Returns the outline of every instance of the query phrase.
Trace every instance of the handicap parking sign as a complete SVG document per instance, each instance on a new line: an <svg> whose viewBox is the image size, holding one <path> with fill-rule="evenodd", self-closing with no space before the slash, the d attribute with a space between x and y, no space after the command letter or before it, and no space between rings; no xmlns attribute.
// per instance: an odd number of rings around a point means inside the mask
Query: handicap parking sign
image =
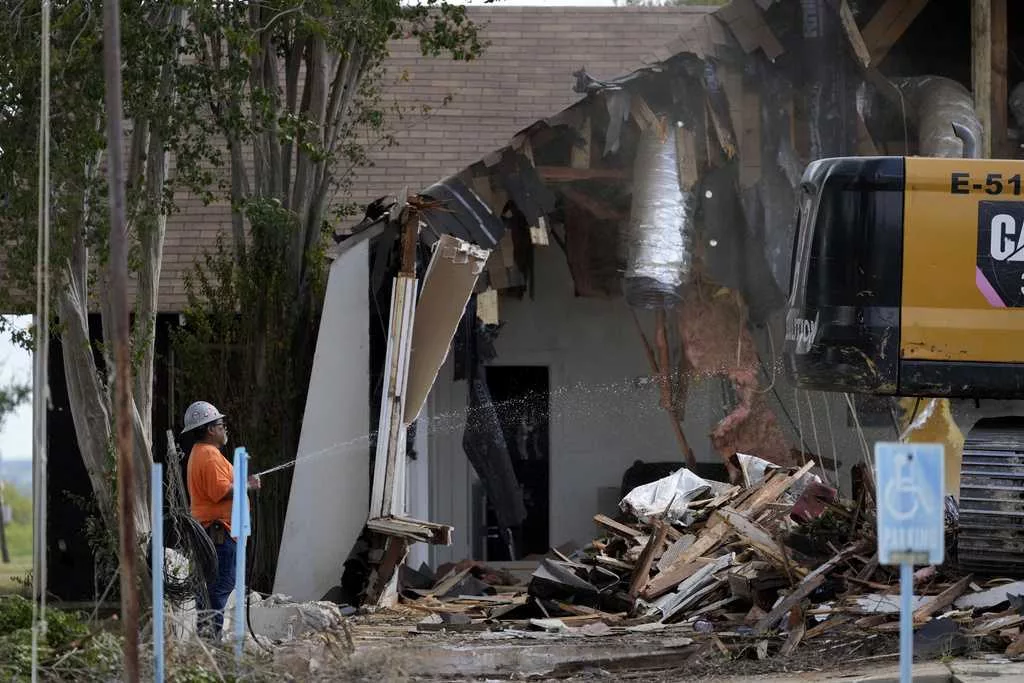
<svg viewBox="0 0 1024 683"><path fill-rule="evenodd" d="M925 565L941 564L944 558L944 499L945 493L944 470L944 448L942 444L902 443L876 443L875 456L878 551L879 563L888 565L905 563Z"/></svg>

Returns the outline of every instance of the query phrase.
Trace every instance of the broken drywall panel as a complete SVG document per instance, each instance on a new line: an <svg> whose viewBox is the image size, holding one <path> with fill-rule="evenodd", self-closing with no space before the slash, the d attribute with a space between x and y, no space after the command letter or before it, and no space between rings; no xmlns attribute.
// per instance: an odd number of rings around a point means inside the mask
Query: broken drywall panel
<svg viewBox="0 0 1024 683"><path fill-rule="evenodd" d="M477 317L483 325L496 325L500 323L499 312L499 303L497 290L489 288L477 296Z"/></svg>
<svg viewBox="0 0 1024 683"><path fill-rule="evenodd" d="M407 425L417 418L449 350L455 332L472 292L491 252L449 235L443 235L434 248L434 252L425 274L413 325L410 366L403 421Z"/></svg>
<svg viewBox="0 0 1024 683"><path fill-rule="evenodd" d="M329 269L324 302L297 451L274 582L274 593L283 593L301 601L318 599L338 583L342 565L358 538L366 520L369 492L366 482L370 424L369 309L369 240L358 240L339 253Z"/></svg>

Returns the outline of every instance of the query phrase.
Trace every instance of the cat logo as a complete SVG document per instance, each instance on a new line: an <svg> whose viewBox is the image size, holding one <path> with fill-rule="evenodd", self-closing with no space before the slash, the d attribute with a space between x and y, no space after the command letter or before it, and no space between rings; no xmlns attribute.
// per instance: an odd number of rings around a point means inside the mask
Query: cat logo
<svg viewBox="0 0 1024 683"><path fill-rule="evenodd" d="M975 276L976 286L990 306L997 308L1009 308L1024 307L1024 207L1024 202L1008 201L981 201L978 210L978 236L976 270Z"/></svg>
<svg viewBox="0 0 1024 683"><path fill-rule="evenodd" d="M990 228L990 256L997 261L1019 261L1024 262L1024 226L1019 226L1015 217L1007 213L998 213L991 219Z"/></svg>

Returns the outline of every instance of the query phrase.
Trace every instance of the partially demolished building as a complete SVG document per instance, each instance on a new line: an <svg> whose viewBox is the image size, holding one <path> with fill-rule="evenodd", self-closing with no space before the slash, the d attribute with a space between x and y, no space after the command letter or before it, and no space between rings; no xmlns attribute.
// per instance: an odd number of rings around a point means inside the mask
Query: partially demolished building
<svg viewBox="0 0 1024 683"><path fill-rule="evenodd" d="M534 123L453 175L370 204L365 219L336 247L274 591L303 599L318 598L339 582L347 556L366 528L398 538L431 542L413 546L410 565L458 560L519 561L592 536L595 513L614 514L623 492L681 465L716 480L736 479L736 453L752 454L782 466L813 462L821 479L841 487L877 439L895 437L907 421L890 402L798 391L786 378L781 345L813 337L815 322L784 319L801 171L808 160L841 155L1016 156L1009 86L1024 77L1007 27L1018 10L995 1L971 12L971 5L885 0L736 0L715 11L663 13L679 30L636 71L605 81L577 65L574 89L579 101ZM964 443L945 407L928 427L956 452ZM1001 415L1015 406L956 406L964 430L992 411ZM404 549L384 555L383 566L401 561Z"/></svg>

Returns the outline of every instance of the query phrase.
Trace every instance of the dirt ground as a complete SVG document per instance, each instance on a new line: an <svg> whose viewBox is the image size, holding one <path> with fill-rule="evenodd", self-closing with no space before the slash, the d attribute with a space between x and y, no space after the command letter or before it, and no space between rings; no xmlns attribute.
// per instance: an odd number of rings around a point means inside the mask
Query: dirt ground
<svg viewBox="0 0 1024 683"><path fill-rule="evenodd" d="M776 674L837 671L859 665L890 664L897 660L898 637L891 634L851 633L818 638L785 657L776 653L784 638L770 639L767 656L758 660L758 639L751 638L748 644L731 637L729 654L724 654L710 637L695 633L688 627L669 627L652 633L591 636L533 633L513 630L469 633L416 633L414 623L365 621L354 626L356 653L351 662L358 671L374 671L378 681L493 681L497 680L640 681L707 681L755 678Z"/></svg>

